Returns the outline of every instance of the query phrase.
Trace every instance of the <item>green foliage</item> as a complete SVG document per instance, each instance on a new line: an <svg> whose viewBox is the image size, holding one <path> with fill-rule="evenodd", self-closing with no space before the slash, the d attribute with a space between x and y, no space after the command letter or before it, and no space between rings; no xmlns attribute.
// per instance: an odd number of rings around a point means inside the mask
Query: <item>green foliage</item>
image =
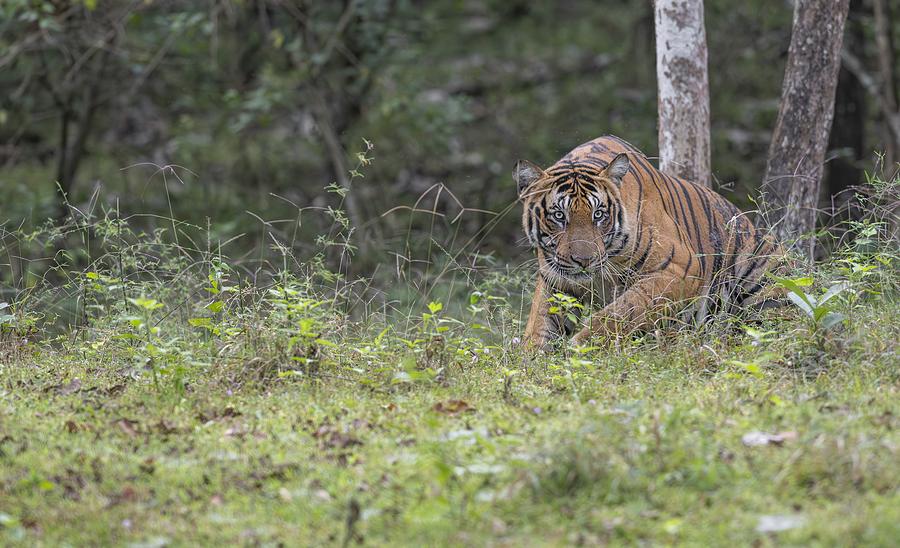
<svg viewBox="0 0 900 548"><path fill-rule="evenodd" d="M835 311L829 303L833 298L850 289L850 284L846 282L841 282L831 285L820 297L806 292L803 288L811 286L814 281L810 278L786 278L774 277L775 281L781 286L788 290L788 298L805 313L810 322L811 327L814 332L830 329L840 324L844 319L843 315Z"/></svg>
<svg viewBox="0 0 900 548"><path fill-rule="evenodd" d="M688 334L660 343L639 342L624 350L564 352L527 358L516 345L489 345L490 335L465 316L454 321L449 303L426 301L408 328L353 322L338 303L304 279L288 277L268 287L248 287L213 269L182 278L192 290L157 298L160 288L152 278L128 284L134 296L84 326L79 337L32 341L0 374L4 420L0 475L0 541L6 543L113 542L226 543L251 536L267 543L302 538L315 542L357 534L369 543L388 544L629 542L704 544L765 541L883 544L895 534L897 477L894 405L897 300L862 302L838 336L851 346L822 358L829 373L807 381L791 360L796 330L808 329L805 318L777 320L738 337L713 333L701 345ZM776 534L757 531L764 516L798 515L804 523ZM158 362L158 382L144 363L136 370L122 367L146 356ZM509 328L481 310L474 317L491 331ZM743 439L755 431L770 432L768 446L749 445ZM474 306L509 307L480 290ZM108 275L95 270L79 283L101 283ZM198 317L207 317L221 333L192 325ZM210 302L223 302L221 310L201 316ZM175 359L185 366L176 386ZM129 311L141 324L122 323ZM182 295L194 295L195 301L181 306Z"/></svg>
<svg viewBox="0 0 900 548"><path fill-rule="evenodd" d="M700 334L668 327L650 337L605 348L578 347L533 356L520 346L532 267L508 267L518 233L504 160L526 155L544 164L601 130L620 134L653 153L656 111L647 6L491 2L470 6L400 2L309 3L296 9L270 2L210 6L194 2L0 2L0 83L14 92L0 96L0 137L6 144L0 195L10 218L0 229L3 260L0 311L0 544L292 544L299 538L311 544L557 544L888 543L898 536L895 424L898 258L890 215L871 215L850 224L832 259L783 283L802 316L765 317L739 335L720 325ZM714 109L725 131L714 132L721 180L737 180L737 197L762 169L764 145L753 136L771 125L781 75L775 59L790 12L708 1L711 50L739 71L713 70ZM84 153L69 199L69 219L47 223L56 210L55 162L64 115L72 116L69 137L91 130L67 149ZM806 523L776 535L757 531L759 517L801 512ZM872 177L870 211L884 212L900 183ZM552 296L552 312L576 324L584 306L561 293ZM772 446L750 448L741 437L756 430L795 434L756 436ZM629 71L598 69L597 51L608 61Z"/></svg>
<svg viewBox="0 0 900 548"><path fill-rule="evenodd" d="M547 300L550 304L548 312L553 315L557 315L561 316L577 325L580 317L580 312L584 310L584 307L577 298L561 293L555 293Z"/></svg>
<svg viewBox="0 0 900 548"><path fill-rule="evenodd" d="M171 221L175 228L142 233L110 212L70 229L96 235L82 258L65 256L0 311L8 337L1 339L0 396L8 420L0 424L0 542L150 542L225 543L250 535L264 542L362 537L371 543L512 543L627 542L709 544L770 538L757 530L764 516L792 514L799 504L806 521L776 537L789 542L874 542L892 537L897 479L891 442L871 444L897 431L891 421L897 329L896 274L876 233L876 253L843 252L803 277L782 278L804 315L763 320L737 337L723 325L703 333L675 331L609 348L564 348L551 354L528 355L515 339L522 330L521 273L499 269L431 277L407 302L384 301L397 311L391 315L369 304L379 297L324 266L329 249L352 254L354 232L335 217L333 242L325 238L306 263L273 237L276 268L254 279L213 245L197 246L214 232ZM59 237L58 228L20 233L21 241L40 246ZM583 311L579 302L554 294L555 313L576 318ZM799 332L829 333L813 357ZM50 315L48 303L70 302L70 314ZM828 329L833 314L844 314L843 330ZM832 289L812 290L814 279Z"/></svg>
<svg viewBox="0 0 900 548"><path fill-rule="evenodd" d="M98 206L117 210L150 231L166 224L154 214L205 226L209 217L217 232L249 234L232 256L249 251L300 209L344 213L363 237L354 259L362 273L395 258L385 249L412 230L404 255L425 255L432 239L445 246L474 238L505 260L522 250L509 244L521 235L514 215L505 214L511 201L506 165L519 156L548 163L573 146L604 132L618 133L653 154L656 138L651 12L648 6L616 4L597 9L591 1L571 0L558 7L493 2L462 8L451 1L419 5L406 1L329 2L290 7L280 2L236 3L223 10L203 3L50 1L12 0L0 5L1 86L12 92L0 96L0 140L6 147L0 191L11 225L39 226L57 210L56 169L64 120L68 116L68 147L78 159L68 201L83 211L99 185ZM763 169L765 143L727 135L754 136L770 127L782 68L759 60L780 56L779 40L790 24L790 9L766 10L709 2L710 51L727 59L711 77L717 81L712 107L725 131L714 133L720 181L739 184L730 197L742 200ZM353 176L358 212L339 206L344 188L323 196L323 178L341 188L340 174L354 170L363 137L379 143L378 163L367 168L365 184ZM332 227L330 215L307 215L281 244L303 256L307 243ZM433 204L402 215L426 193L438 183L446 185ZM432 223L429 208L457 223ZM338 257L330 256L329 269L346 273ZM322 131L331 128L337 149ZM493 229L479 234L486 221Z"/></svg>

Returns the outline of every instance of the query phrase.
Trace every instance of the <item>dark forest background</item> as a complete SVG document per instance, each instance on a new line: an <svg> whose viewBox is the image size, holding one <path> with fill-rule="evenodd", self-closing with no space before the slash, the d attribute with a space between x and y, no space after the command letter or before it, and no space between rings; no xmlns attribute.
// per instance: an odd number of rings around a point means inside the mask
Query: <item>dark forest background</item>
<svg viewBox="0 0 900 548"><path fill-rule="evenodd" d="M569 0L549 2L514 1L204 1L4 0L0 9L0 203L6 230L39 226L77 216L116 215L148 230L172 227L171 217L211 231L206 235L236 261L261 259L274 239L292 246L299 256L312 251L334 223L329 207L345 209L357 249L351 274L371 276L377 265L426 261L430 246L453 247L498 263L519 263L529 256L521 241L510 167L520 156L546 166L577 144L608 132L623 137L655 157L657 112L653 17L651 2ZM709 52L714 188L748 210L765 172L766 154L777 111L791 29L792 4L773 0L707 0L705 10ZM866 78L877 78L872 8L866 1L853 0L844 40L845 65L841 70L821 203L823 225L833 221L827 210L844 201L842 190L866 182L865 173L878 169L878 153L892 146L875 97L867 93ZM333 183L353 189L345 197L325 189Z"/></svg>

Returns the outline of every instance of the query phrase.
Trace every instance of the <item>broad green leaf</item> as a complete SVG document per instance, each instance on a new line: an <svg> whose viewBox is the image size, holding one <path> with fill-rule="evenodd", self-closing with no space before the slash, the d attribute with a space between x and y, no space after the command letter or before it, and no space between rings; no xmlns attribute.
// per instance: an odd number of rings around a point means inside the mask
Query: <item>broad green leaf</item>
<svg viewBox="0 0 900 548"><path fill-rule="evenodd" d="M813 316L813 306L809 301L805 293L801 291L799 294L792 291L792 292L788 294L788 298L795 304L811 317Z"/></svg>
<svg viewBox="0 0 900 548"><path fill-rule="evenodd" d="M842 322L845 318L843 314L837 313L830 313L825 316L822 322L822 327L825 329L829 329L837 325Z"/></svg>
<svg viewBox="0 0 900 548"><path fill-rule="evenodd" d="M212 322L210 318L206 317L201 317L197 318L190 318L188 321L189 325L196 327L208 328L212 326Z"/></svg>
<svg viewBox="0 0 900 548"><path fill-rule="evenodd" d="M831 312L829 307L821 305L814 308L813 313L813 320L818 324L822 318Z"/></svg>
<svg viewBox="0 0 900 548"><path fill-rule="evenodd" d="M846 281L842 281L831 286L828 290L818 301L819 305L821 305L825 303L842 292L850 288L850 283Z"/></svg>
<svg viewBox="0 0 900 548"><path fill-rule="evenodd" d="M136 306L145 310L150 311L158 309L163 307L163 304L154 299L141 297L142 298L129 298L128 301L132 304Z"/></svg>

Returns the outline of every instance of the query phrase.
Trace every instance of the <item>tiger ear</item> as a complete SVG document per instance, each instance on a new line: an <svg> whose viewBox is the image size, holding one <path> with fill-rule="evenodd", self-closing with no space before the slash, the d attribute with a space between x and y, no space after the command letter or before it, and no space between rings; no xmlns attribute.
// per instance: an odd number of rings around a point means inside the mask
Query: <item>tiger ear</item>
<svg viewBox="0 0 900 548"><path fill-rule="evenodd" d="M527 160L518 160L515 165L512 172L512 178L516 183L518 192L520 197L528 187L545 175L545 172L535 164Z"/></svg>
<svg viewBox="0 0 900 548"><path fill-rule="evenodd" d="M604 174L612 180L617 185L621 184L622 179L628 172L630 168L630 161L626 153L620 153L612 160L604 170Z"/></svg>

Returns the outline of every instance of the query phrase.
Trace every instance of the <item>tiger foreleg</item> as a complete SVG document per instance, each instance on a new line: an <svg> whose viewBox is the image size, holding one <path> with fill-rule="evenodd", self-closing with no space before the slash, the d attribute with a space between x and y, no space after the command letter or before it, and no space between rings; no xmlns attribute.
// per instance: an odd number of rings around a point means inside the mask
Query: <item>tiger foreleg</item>
<svg viewBox="0 0 900 548"><path fill-rule="evenodd" d="M592 316L587 327L578 332L571 340L576 344L584 344L594 338L614 339L627 336L648 329L659 318L664 316L674 303L697 291L698 282L676 269L662 271L638 280L619 297Z"/></svg>
<svg viewBox="0 0 900 548"><path fill-rule="evenodd" d="M524 337L525 346L538 349L548 350L555 341L573 333L577 327L579 312L577 307L566 311L558 310L554 314L551 298L555 292L539 274ZM574 321L568 317L573 316Z"/></svg>
<svg viewBox="0 0 900 548"><path fill-rule="evenodd" d="M558 336L558 326L549 313L550 305L548 300L551 293L543 277L538 275L530 311L524 335L524 342L527 347L535 349L547 349L550 342Z"/></svg>

